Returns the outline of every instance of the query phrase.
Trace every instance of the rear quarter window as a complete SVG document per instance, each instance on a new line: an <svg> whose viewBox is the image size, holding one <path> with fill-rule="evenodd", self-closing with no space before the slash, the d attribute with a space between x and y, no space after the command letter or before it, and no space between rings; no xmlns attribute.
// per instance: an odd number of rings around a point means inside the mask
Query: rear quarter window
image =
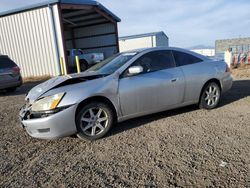
<svg viewBox="0 0 250 188"><path fill-rule="evenodd" d="M173 56L174 54L175 61L177 65L178 66L182 66L189 65L197 63L204 61L203 60L195 56L184 52L174 51L173 52Z"/></svg>
<svg viewBox="0 0 250 188"><path fill-rule="evenodd" d="M0 57L0 69L11 68L15 67L16 65L10 58L3 56L4 57Z"/></svg>

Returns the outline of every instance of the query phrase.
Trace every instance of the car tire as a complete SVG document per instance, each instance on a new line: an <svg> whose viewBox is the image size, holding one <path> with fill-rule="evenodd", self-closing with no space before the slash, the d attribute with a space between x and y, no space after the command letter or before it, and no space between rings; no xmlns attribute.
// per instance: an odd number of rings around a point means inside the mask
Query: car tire
<svg viewBox="0 0 250 188"><path fill-rule="evenodd" d="M220 101L221 95L221 90L219 86L216 82L208 82L210 83L206 84L202 91L200 98L199 107L202 109L209 109L207 110L213 109L217 107Z"/></svg>
<svg viewBox="0 0 250 188"><path fill-rule="evenodd" d="M88 68L88 64L85 60L81 60L83 61L80 61L80 68L81 72L83 72L87 70Z"/></svg>
<svg viewBox="0 0 250 188"><path fill-rule="evenodd" d="M77 136L81 139L87 140L91 140L91 141L99 139L105 136L110 130L112 126L114 121L114 117L112 109L107 104L100 102L91 102L83 107L77 114L76 119L77 133L78 131Z"/></svg>
<svg viewBox="0 0 250 188"><path fill-rule="evenodd" d="M15 92L17 88L15 87L11 87L13 88L7 88L6 91L9 92Z"/></svg>

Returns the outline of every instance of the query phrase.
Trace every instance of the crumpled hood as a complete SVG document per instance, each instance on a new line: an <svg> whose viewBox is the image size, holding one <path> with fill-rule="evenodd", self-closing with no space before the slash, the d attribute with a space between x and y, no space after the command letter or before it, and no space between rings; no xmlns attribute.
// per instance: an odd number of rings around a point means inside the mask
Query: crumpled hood
<svg viewBox="0 0 250 188"><path fill-rule="evenodd" d="M26 97L26 101L28 100L31 104L41 96L45 93L54 88L68 81L73 81L67 85L72 84L73 84L90 80L96 79L100 77L101 76L95 73L84 72L84 73L77 74L73 74L62 76L58 76L50 79L38 85L31 89Z"/></svg>

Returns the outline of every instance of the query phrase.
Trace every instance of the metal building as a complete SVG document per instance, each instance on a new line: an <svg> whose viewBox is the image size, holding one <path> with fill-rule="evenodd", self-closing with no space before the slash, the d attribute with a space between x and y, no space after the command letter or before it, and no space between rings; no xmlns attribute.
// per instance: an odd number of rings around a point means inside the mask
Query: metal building
<svg viewBox="0 0 250 188"><path fill-rule="evenodd" d="M43 76L47 75L54 76L61 74L60 63L60 58L63 58L65 65L65 69L67 69L67 60L66 53L67 49L76 48L82 49L85 53L92 52L103 52L106 58L119 51L117 22L121 20L101 4L95 1L89 0L50 0L45 2L22 8L0 13L0 53L7 55L17 63L20 67L24 77L37 76Z"/></svg>
<svg viewBox="0 0 250 188"><path fill-rule="evenodd" d="M143 34L135 35L120 37L119 40L119 44L120 50L121 52L135 49L142 48L154 47L165 46L169 46L169 40L167 36L164 32L160 31L162 32L156 32Z"/></svg>
<svg viewBox="0 0 250 188"><path fill-rule="evenodd" d="M195 52L202 55L209 57L214 57L215 55L215 49L211 48L203 48L199 49L191 49L191 51Z"/></svg>

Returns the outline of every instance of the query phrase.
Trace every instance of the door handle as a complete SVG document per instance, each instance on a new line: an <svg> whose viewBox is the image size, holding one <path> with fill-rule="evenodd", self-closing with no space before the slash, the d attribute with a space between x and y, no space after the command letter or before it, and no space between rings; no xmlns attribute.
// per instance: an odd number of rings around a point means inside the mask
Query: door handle
<svg viewBox="0 0 250 188"><path fill-rule="evenodd" d="M172 82L176 82L177 80L177 78L175 78L170 81Z"/></svg>

